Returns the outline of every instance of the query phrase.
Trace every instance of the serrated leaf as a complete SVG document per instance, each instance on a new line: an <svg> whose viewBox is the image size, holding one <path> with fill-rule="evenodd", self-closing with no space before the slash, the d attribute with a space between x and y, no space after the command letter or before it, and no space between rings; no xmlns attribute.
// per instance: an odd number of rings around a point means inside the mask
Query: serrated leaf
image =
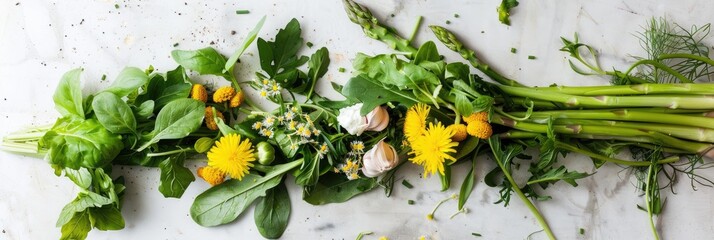
<svg viewBox="0 0 714 240"><path fill-rule="evenodd" d="M408 107L418 102L419 102L415 97L411 91L404 91L400 90L395 87L390 87L384 86L375 80L363 75L355 76L347 82L343 89L342 94L349 98L356 99L363 103L360 113L361 115L365 115L371 111L376 107L391 101L398 102Z"/></svg>

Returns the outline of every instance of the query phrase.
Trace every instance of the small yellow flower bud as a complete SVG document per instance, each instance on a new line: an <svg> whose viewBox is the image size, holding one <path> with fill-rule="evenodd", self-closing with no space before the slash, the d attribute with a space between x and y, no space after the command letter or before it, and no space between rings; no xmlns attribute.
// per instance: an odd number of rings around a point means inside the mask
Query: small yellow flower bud
<svg viewBox="0 0 714 240"><path fill-rule="evenodd" d="M225 86L220 88L213 94L213 101L217 103L222 103L231 100L236 93L235 89L233 87L229 86Z"/></svg>
<svg viewBox="0 0 714 240"><path fill-rule="evenodd" d="M487 122L488 120L488 112L476 112L478 113L474 113L467 117L464 117L463 120L468 123L476 122L480 121L481 122Z"/></svg>
<svg viewBox="0 0 714 240"><path fill-rule="evenodd" d="M486 122L480 121L476 121L468 124L467 129L468 134L472 136L477 137L481 139L488 139L492 134L492 128L490 124Z"/></svg>
<svg viewBox="0 0 714 240"><path fill-rule="evenodd" d="M230 103L230 107L234 108L237 107L238 107L243 103L244 99L244 94L242 91L239 91L231 98Z"/></svg>
<svg viewBox="0 0 714 240"><path fill-rule="evenodd" d="M200 84L193 84L190 93L190 98L201 101L205 103L207 102L207 92L204 86Z"/></svg>
<svg viewBox="0 0 714 240"><path fill-rule="evenodd" d="M463 124L453 124L448 127L451 128L454 133L455 134L451 137L452 141L459 142L460 142L466 139L468 135L467 134L467 126Z"/></svg>
<svg viewBox="0 0 714 240"><path fill-rule="evenodd" d="M223 174L219 169L209 166L205 166L207 167L202 167L198 168L197 173L198 176L203 179L208 183L214 186L224 182L225 176L224 172Z"/></svg>
<svg viewBox="0 0 714 240"><path fill-rule="evenodd" d="M218 130L218 128L217 124L214 119L213 113L213 109L215 109L211 106L209 106L205 108L205 116L204 120L206 124L207 127L212 130ZM225 121L225 119L222 113L218 111L216 111L216 117L220 119Z"/></svg>

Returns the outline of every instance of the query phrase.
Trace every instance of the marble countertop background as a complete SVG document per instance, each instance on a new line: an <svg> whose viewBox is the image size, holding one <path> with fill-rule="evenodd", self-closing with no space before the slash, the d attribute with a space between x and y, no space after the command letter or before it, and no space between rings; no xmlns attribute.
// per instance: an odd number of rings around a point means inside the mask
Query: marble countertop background
<svg viewBox="0 0 714 240"><path fill-rule="evenodd" d="M85 67L83 83L87 93L106 87L111 81L99 81L105 73L110 80L125 66L147 67L152 65L161 72L176 66L170 55L172 49L194 49L211 46L227 55L233 52L261 16L268 15L261 37L271 37L294 16L303 27L303 38L318 47L328 46L332 63L325 79L343 84L350 76L351 61L357 52L382 53L389 51L383 44L365 37L360 28L348 20L339 1L248 0L244 1L201 1L97 0L93 1L3 0L0 4L0 136L27 126L51 123L58 115L52 105L52 94L62 73L76 67ZM713 22L714 3L708 0L658 1L633 0L571 1L522 1L512 13L512 26L499 24L495 10L500 1L450 0L360 0L386 23L407 35L419 15L424 17L424 24L417 34L417 43L435 39L425 26L432 24L444 25L457 33L491 65L506 75L529 85L567 84L572 85L608 84L607 78L578 76L569 69L566 53L557 51L561 47L560 36L572 37L574 32L600 52L602 66L622 68L632 61L631 55L643 54L635 34L652 17L664 17L685 27ZM380 188L343 204L312 206L300 200L301 190L293 184L289 186L293 209L284 239L354 239L359 232L372 231L376 233L363 239L375 239L383 235L393 239L471 239L473 231L482 234L484 239L544 239L539 226L525 206L515 198L508 207L492 203L498 200L498 189L486 187L481 178L496 165L484 157L478 164L478 181L467 205L470 213L449 218L456 210L456 201L447 202L435 215L435 222L424 217L438 201L456 192L467 168L454 169L454 187L442 193L438 177L421 179L419 167L409 165L398 174L398 178L409 180L416 188L408 189L397 183L392 197L386 198ZM632 174L615 164L598 169L594 176L580 181L577 189L561 182L541 192L553 196L552 200L536 203L560 239L652 239L646 214L635 206L644 202L635 188ZM159 169L118 166L112 175L127 177L127 190L123 212L127 227L120 231L91 231L88 239L260 239L250 208L234 223L219 227L205 228L193 223L188 211L194 197L209 187L204 181L194 181L181 199L164 199L157 189ZM75 197L77 189L68 179L56 177L44 160L0 152L0 240L57 239L61 234L55 223L61 208ZM666 206L657 223L664 239L711 239L714 233L714 190L700 186L694 191L685 175L675 186L676 194L663 190ZM252 45L242 59L238 71L241 79L249 80L257 67L257 49ZM589 159L573 154L567 157L567 166L580 171L595 172ZM334 96L327 80L318 83L320 94ZM440 51L451 61L461 60L438 43ZM202 77L200 81L217 84L227 84L214 78ZM236 15L238 9L250 9L250 14ZM714 170L707 169L702 174L714 178ZM188 165L193 169L202 164L197 160ZM705 41L711 46L714 40L711 36ZM349 70L344 73L337 71L341 66ZM305 50L305 55L314 52L314 48ZM516 54L509 53L511 48L519 49ZM529 55L537 56L536 60L527 60ZM408 205L407 200L415 200L415 205Z"/></svg>

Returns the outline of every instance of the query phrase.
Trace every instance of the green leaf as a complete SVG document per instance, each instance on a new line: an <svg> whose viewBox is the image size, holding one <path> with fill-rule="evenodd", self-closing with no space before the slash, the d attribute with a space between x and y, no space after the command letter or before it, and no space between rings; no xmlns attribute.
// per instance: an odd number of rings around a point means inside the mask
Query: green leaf
<svg viewBox="0 0 714 240"><path fill-rule="evenodd" d="M63 170L66 177L67 177L72 181L78 186L83 189L87 189L91 186L92 180L92 176L88 169L86 168L80 168L77 170L69 168L64 168Z"/></svg>
<svg viewBox="0 0 714 240"><path fill-rule="evenodd" d="M307 95L306 96L309 100L311 97L318 79L322 77L327 72L330 61L328 48L322 47L313 54L310 58L308 65L308 71L309 81L310 87Z"/></svg>
<svg viewBox="0 0 714 240"><path fill-rule="evenodd" d="M155 104L153 100L148 100L143 102L137 107L132 109L135 116L138 120L146 120L150 118L153 115Z"/></svg>
<svg viewBox="0 0 714 240"><path fill-rule="evenodd" d="M89 218L92 226L97 229L102 231L113 230L119 230L125 228L125 223L120 210L114 206L104 206L97 208L89 208Z"/></svg>
<svg viewBox="0 0 714 240"><path fill-rule="evenodd" d="M170 102L175 100L187 98L189 95L192 84L187 82L187 77L183 67L180 66L173 70L166 73L166 81L162 75L155 75L150 79L145 93L138 96L136 102L141 103L152 100L154 101L154 112L157 112Z"/></svg>
<svg viewBox="0 0 714 240"><path fill-rule="evenodd" d="M49 153L50 163L63 167L77 169L81 167L90 168L94 168L101 167L112 161L119 153L123 147L121 136L112 133L108 131L95 119L89 119L85 120L72 117L64 117L57 120L53 128L44 135L40 142L40 146L49 148Z"/></svg>
<svg viewBox="0 0 714 240"><path fill-rule="evenodd" d="M407 62L398 58L393 54L390 55L384 54L371 57L361 53L358 54L353 62L353 66L355 70L381 83L398 87L400 89L410 88L411 89L424 88L425 85L430 86L434 86L440 84L439 78L433 73L415 64Z"/></svg>
<svg viewBox="0 0 714 240"><path fill-rule="evenodd" d="M300 168L297 172L295 179L296 184L302 186L311 186L317 183L320 176L320 164L321 160L318 155L310 155L309 151L303 151L303 156L305 160Z"/></svg>
<svg viewBox="0 0 714 240"><path fill-rule="evenodd" d="M60 213L56 226L62 226L72 221L73 217L89 208L96 207L100 207L106 205L112 204L114 202L110 199L93 192L80 192L74 200L66 205L65 206Z"/></svg>
<svg viewBox="0 0 714 240"><path fill-rule="evenodd" d="M222 225L233 221L249 206L259 197L265 196L265 192L279 184L282 176L263 177L253 174L248 174L241 180L231 179L224 182L211 188L197 196L191 208L191 215L194 221L200 225L206 227Z"/></svg>
<svg viewBox="0 0 714 240"><path fill-rule="evenodd" d="M448 64L447 64L445 68L445 78L449 79L460 80L465 80L469 79L470 72L469 67L469 66L463 63L459 62L453 62Z"/></svg>
<svg viewBox="0 0 714 240"><path fill-rule="evenodd" d="M499 185L503 180L502 174L503 172L501 168L499 167L495 167L495 168L488 172L484 178L484 181L488 187L495 187Z"/></svg>
<svg viewBox="0 0 714 240"><path fill-rule="evenodd" d="M469 197L472 192L475 182L475 178L476 160L474 159L473 158L471 168L468 173L467 173L461 186L459 195L458 204L458 208L459 210L463 209L464 206Z"/></svg>
<svg viewBox="0 0 714 240"><path fill-rule="evenodd" d="M575 171L569 172L564 166L560 166L558 169L553 168L543 174L536 179L530 180L527 184L544 183L554 183L561 180L575 187L579 186L578 185L575 180L583 178L591 175L587 173L583 173Z"/></svg>
<svg viewBox="0 0 714 240"><path fill-rule="evenodd" d="M202 75L208 75L206 74L222 76L224 75L224 68L227 62L224 56L211 47L190 51L178 50L174 50L171 54L174 60L184 68L195 71Z"/></svg>
<svg viewBox="0 0 714 240"><path fill-rule="evenodd" d="M85 210L74 215L66 224L62 225L61 230L62 235L60 240L84 240L87 236L92 227L88 211Z"/></svg>
<svg viewBox="0 0 714 240"><path fill-rule="evenodd" d="M293 72L295 68L305 63L309 59L306 57L300 57L297 55L298 51L303 45L303 40L301 36L301 29L298 21L293 18L284 28L279 30L273 42L266 41L260 37L257 41L259 52L261 68L272 78L276 78L277 75Z"/></svg>
<svg viewBox="0 0 714 240"><path fill-rule="evenodd" d="M76 116L83 119L85 114L82 103L82 92L80 84L80 75L83 69L74 69L64 74L61 79L54 93L53 98L56 110L64 117L72 115Z"/></svg>
<svg viewBox="0 0 714 240"><path fill-rule="evenodd" d="M276 129L274 133L274 138L277 144L280 148L284 155L288 158L292 158L297 152L299 148L291 148L293 141L297 141L297 139L290 139L294 137L293 136L287 135L283 130L277 129Z"/></svg>
<svg viewBox="0 0 714 240"><path fill-rule="evenodd" d="M240 48L236 49L234 53L227 61L224 68L230 74L232 70L240 57L243 53L248 47L256 38L265 21L266 17L267 16L263 16L259 22L256 25L251 32L249 32Z"/></svg>
<svg viewBox="0 0 714 240"><path fill-rule="evenodd" d="M128 104L121 100L121 98L113 93L109 92L104 92L95 96L92 103L92 107L95 114L100 123L108 130L113 133L117 134L130 133L134 133L136 128L136 120L132 111Z"/></svg>
<svg viewBox="0 0 714 240"><path fill-rule="evenodd" d="M419 102L415 97L412 92L399 90L393 87L382 86L379 82L364 75L360 75L350 79L343 88L342 94L349 98L356 99L363 103L360 113L361 115L365 115L377 107L391 101L398 102L408 107L418 102Z"/></svg>
<svg viewBox="0 0 714 240"><path fill-rule="evenodd" d="M322 205L330 203L342 203L360 194L371 190L378 186L376 178L360 178L352 180L347 180L344 176L335 174L329 174L322 177L318 183L310 190L303 193L303 200L313 205Z"/></svg>
<svg viewBox="0 0 714 240"><path fill-rule="evenodd" d="M452 89L452 95L454 95L454 104L456 108L457 111L463 116L469 116L474 112L473 109L473 105L466 95L459 91L456 91L456 89Z"/></svg>
<svg viewBox="0 0 714 240"><path fill-rule="evenodd" d="M450 163L451 164L457 163L458 161L459 160L467 156L473 152L475 151L474 155L475 154L478 154L480 148L483 146L480 141L479 138L475 137L466 137L468 138L464 141L460 142L458 146L457 147L457 151L454 157L457 160Z"/></svg>
<svg viewBox="0 0 714 240"><path fill-rule="evenodd" d="M128 67L121 71L115 80L104 92L110 92L120 97L126 96L135 91L142 86L145 85L148 80L147 74L142 70L137 68L132 67Z"/></svg>
<svg viewBox="0 0 714 240"><path fill-rule="evenodd" d="M449 189L451 181L451 175L452 177L451 170L451 165L445 164L444 165L444 173L438 173L438 174L440 178L442 187L441 190L443 192Z"/></svg>
<svg viewBox="0 0 714 240"><path fill-rule="evenodd" d="M511 9L516 7L520 3L516 0L502 0L502 1L498 8L497 9L498 14L498 18L500 22L506 25L510 25L510 13Z"/></svg>
<svg viewBox="0 0 714 240"><path fill-rule="evenodd" d="M189 169L184 166L185 155L181 154L170 156L159 164L159 167L161 171L160 176L160 183L158 190L167 198L180 198L188 187L190 183L195 180L193 173Z"/></svg>
<svg viewBox="0 0 714 240"><path fill-rule="evenodd" d="M429 41L421 45L417 52L413 61L413 63L418 65L419 64L423 62L428 62L426 61L433 62L440 61L441 57L438 52L436 45L433 41Z"/></svg>
<svg viewBox="0 0 714 240"><path fill-rule="evenodd" d="M152 131L150 140L142 145L137 151L141 151L151 145L163 139L179 139L187 136L199 128L204 118L204 103L197 100L187 98L172 101L161 110L157 116L154 131Z"/></svg>
<svg viewBox="0 0 714 240"><path fill-rule="evenodd" d="M266 191L266 196L258 200L255 208L254 217L255 223L262 236L269 239L276 239L281 237L287 227L289 218L291 211L291 204L287 189L284 184L280 184L275 187Z"/></svg>

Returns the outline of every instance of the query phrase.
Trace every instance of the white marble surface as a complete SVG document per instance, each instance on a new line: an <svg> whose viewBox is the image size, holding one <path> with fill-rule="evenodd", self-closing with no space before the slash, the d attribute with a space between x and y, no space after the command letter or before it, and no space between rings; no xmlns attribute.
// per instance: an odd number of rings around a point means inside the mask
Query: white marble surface
<svg viewBox="0 0 714 240"><path fill-rule="evenodd" d="M381 53L389 50L383 44L364 37L360 28L348 21L339 1L252 0L248 1L193 1L105 0L95 1L1 0L0 5L0 135L31 125L50 123L59 115L53 109L51 95L62 73L72 68L84 67L85 92L93 92L109 84L99 79L104 73L111 79L126 65L146 68L150 63L162 72L176 66L169 54L176 42L181 49L193 49L211 45L226 55L231 53L262 15L269 16L260 36L271 36L293 16L301 21L305 40L330 49L332 62L327 80L345 82L351 74L337 72L338 67L350 68L350 61L357 52ZM651 17L666 17L684 26L713 22L714 4L707 0L661 1L554 1L523 1L513 12L511 27L499 24L495 10L499 1L426 1L370 0L362 2L387 23L407 34L418 16L424 16L425 24L445 25L459 34L491 64L508 76L532 85L564 84L575 85L607 84L607 78L577 76L568 68L566 54L559 52L561 36L571 37L576 30L583 40L603 53L603 66L623 67L630 59L628 54L642 54L634 34ZM484 239L523 239L541 229L523 204L514 198L509 207L493 204L498 198L498 190L487 187L481 179L495 164L481 158L478 171L479 180L467 206L471 212L449 220L448 216L455 211L456 201L448 202L436 214L436 222L424 218L437 201L458 191L458 184L446 192L439 192L439 178L421 179L418 167L408 166L398 175L416 186L411 190L397 184L392 198L386 198L379 189L342 204L312 206L300 200L300 188L290 186L293 210L284 239L354 239L362 230L376 233L365 238L416 239L422 235L430 239L470 239L472 232L482 233ZM616 165L600 168L595 176L581 181L577 188L560 183L542 192L553 196L553 200L537 204L560 239L651 239L646 213L635 207L642 203L631 175ZM203 181L194 182L181 199L164 199L157 190L159 170L139 167L117 167L113 175L127 177L127 195L123 212L127 227L120 231L92 231L88 239L261 239L253 223L252 210L248 210L235 223L213 228L202 228L191 220L188 210L193 198L209 186ZM55 223L61 208L75 196L77 189L68 179L55 177L45 161L2 152L0 156L0 239L56 239L61 234ZM714 232L714 191L704 186L693 192L687 178L676 184L676 195L665 191L666 209L657 221L664 239L711 239ZM240 76L250 77L257 67L256 47L252 46L241 60ZM571 154L567 165L582 171L593 171L588 159ZM417 36L418 42L436 39L423 27ZM453 171L455 182L459 184L466 170L465 166ZM461 60L444 48L439 47L449 60ZM318 83L323 93L329 92L328 81ZM251 14L235 15L236 9L249 9ZM534 233L532 239L545 239L544 233ZM702 175L714 177L712 168ZM511 47L519 49L517 54L510 54ZM416 200L416 205L407 205L409 199ZM190 164L193 169L201 164L196 161ZM537 60L527 60L528 55L537 56ZM585 235L578 234L579 228L585 229ZM206 83L217 79L201 78Z"/></svg>

